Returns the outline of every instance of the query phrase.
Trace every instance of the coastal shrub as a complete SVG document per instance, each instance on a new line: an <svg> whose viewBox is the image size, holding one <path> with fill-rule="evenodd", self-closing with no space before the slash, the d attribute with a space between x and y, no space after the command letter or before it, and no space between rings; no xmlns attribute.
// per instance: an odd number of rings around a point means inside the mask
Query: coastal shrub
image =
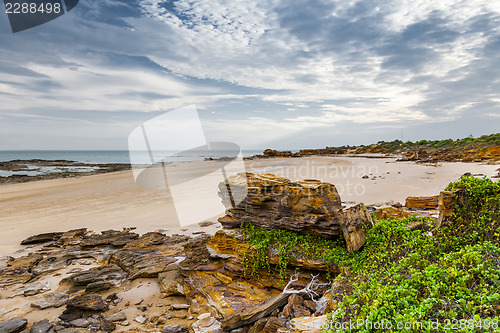
<svg viewBox="0 0 500 333"><path fill-rule="evenodd" d="M429 219L414 217L378 221L367 233L366 243L360 251L348 253L343 240L327 240L319 237L303 235L283 230L264 231L246 222L242 226L250 245L244 260L250 274L256 273L258 269L279 270L283 280L287 279L286 270L291 261L298 257L319 258L338 269L342 273L332 279L337 283L350 286L347 291L334 296L337 302L328 317L331 329L325 328L325 332L444 332L448 331L465 332L500 332L500 245L498 234L500 203L500 184L486 178L462 177L459 181L449 184L446 190L460 190L464 192L463 205L455 207L450 226L428 231L409 229L409 223L416 221L429 223ZM269 254L273 251L280 256L279 263L275 266L269 265Z"/></svg>
<svg viewBox="0 0 500 333"><path fill-rule="evenodd" d="M353 288L351 293L343 295L334 312L329 314L330 327L339 328L325 332L443 332L447 331L470 332L500 332L500 246L498 240L499 184L486 178L462 177L459 181L448 185L447 190L465 190L464 206L456 206L451 226L435 230L434 234L410 230L402 220L382 220L369 233L366 244L362 251L365 255L365 268L353 277L340 276L336 279L341 283L349 281Z"/></svg>
<svg viewBox="0 0 500 333"><path fill-rule="evenodd" d="M444 227L439 230L441 238L445 241L442 243L457 248L469 244L475 244L482 241L489 241L498 243L500 239L500 183L487 178L479 178L468 176L462 176L458 182L450 183L445 190L460 190L464 191L464 202L460 205L455 206L451 225Z"/></svg>

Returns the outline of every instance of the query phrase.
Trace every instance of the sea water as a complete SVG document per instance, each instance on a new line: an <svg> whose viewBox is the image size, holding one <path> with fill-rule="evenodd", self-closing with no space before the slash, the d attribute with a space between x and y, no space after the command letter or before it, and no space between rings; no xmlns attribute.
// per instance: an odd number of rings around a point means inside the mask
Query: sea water
<svg viewBox="0 0 500 333"><path fill-rule="evenodd" d="M130 156L128 150L10 150L8 151L0 151L0 162L16 160L32 160L36 159L43 160L56 160L73 161L92 164L130 163ZM162 160L168 162L175 162L199 160L203 160L207 158L219 158L231 156L233 152L221 150L213 150L209 152L201 150L200 151L192 150L186 153L171 151L158 151L152 152L154 160ZM144 151L139 153L140 159L140 163L148 163L152 160L149 152ZM243 157L251 156L262 153L262 150L242 150Z"/></svg>

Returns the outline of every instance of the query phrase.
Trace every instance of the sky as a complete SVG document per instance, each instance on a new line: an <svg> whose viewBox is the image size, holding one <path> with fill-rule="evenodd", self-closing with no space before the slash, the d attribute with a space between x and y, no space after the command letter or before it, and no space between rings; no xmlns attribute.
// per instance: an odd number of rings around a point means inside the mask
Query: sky
<svg viewBox="0 0 500 333"><path fill-rule="evenodd" d="M134 129L150 119L184 106L195 105L199 113L207 141L231 141L246 149L294 149L374 143L378 141L459 138L500 132L500 2L488 0L462 1L402 0L373 1L219 0L81 0L73 10L49 23L13 34L2 5L0 20L0 150L37 149L127 149L127 137Z"/></svg>

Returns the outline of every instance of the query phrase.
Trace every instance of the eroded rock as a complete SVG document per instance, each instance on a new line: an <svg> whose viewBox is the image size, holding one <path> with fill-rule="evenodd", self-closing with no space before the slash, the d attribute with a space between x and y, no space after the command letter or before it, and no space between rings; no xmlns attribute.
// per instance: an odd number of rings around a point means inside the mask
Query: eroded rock
<svg viewBox="0 0 500 333"><path fill-rule="evenodd" d="M76 273L62 280L61 283L69 283L74 289L87 288L89 292L91 290L104 290L108 289L113 285L119 285L126 278L126 274L119 266L111 264L113 265L104 265Z"/></svg>
<svg viewBox="0 0 500 333"><path fill-rule="evenodd" d="M416 209L436 209L438 206L438 197L437 195L435 196L420 196L416 197L412 196L406 198L406 202L405 205L407 208Z"/></svg>
<svg viewBox="0 0 500 333"><path fill-rule="evenodd" d="M184 245L189 237L179 235L167 236L160 233L154 232L143 235L120 250L111 255L110 262L119 266L128 273L129 279L157 277L159 273L169 270L169 266L179 259L175 258L184 255Z"/></svg>
<svg viewBox="0 0 500 333"><path fill-rule="evenodd" d="M139 235L128 230L119 231L113 230L102 231L101 234L93 234L83 239L80 245L84 247L92 247L110 245L116 247L122 247L131 241L138 238Z"/></svg>
<svg viewBox="0 0 500 333"><path fill-rule="evenodd" d="M340 197L334 185L316 180L307 180L295 182L270 174L257 174L248 173L230 176L227 181L235 198L248 189L248 193L243 201L232 208L232 198L228 194L225 183L219 183L219 194L223 203L228 209L225 216L218 220L226 229L240 228L242 222L249 221L256 226L267 230L282 229L329 238L339 237L341 231L346 240L349 251L359 249L364 243L367 228L373 225L371 217L363 205L358 205L343 210Z"/></svg>
<svg viewBox="0 0 500 333"><path fill-rule="evenodd" d="M0 323L0 332L5 333L16 333L21 331L27 327L28 321L27 319L23 318L18 318L14 319L3 322Z"/></svg>
<svg viewBox="0 0 500 333"><path fill-rule="evenodd" d="M56 308L65 305L69 298L69 296L65 294L55 293L51 293L53 294L48 294L35 301L31 303L31 307L37 308L42 310L53 307Z"/></svg>
<svg viewBox="0 0 500 333"><path fill-rule="evenodd" d="M32 325L31 329L31 333L54 333L54 325L53 325L46 320L42 320Z"/></svg>
<svg viewBox="0 0 500 333"><path fill-rule="evenodd" d="M67 303L67 309L74 309L92 311L104 311L107 307L106 303L103 301L102 297L98 295L93 294L91 295L87 295L77 296L70 299Z"/></svg>
<svg viewBox="0 0 500 333"><path fill-rule="evenodd" d="M56 241L65 233L61 232L52 232L48 233L45 233L31 236L23 240L20 244L22 245L26 245L44 243L54 241Z"/></svg>

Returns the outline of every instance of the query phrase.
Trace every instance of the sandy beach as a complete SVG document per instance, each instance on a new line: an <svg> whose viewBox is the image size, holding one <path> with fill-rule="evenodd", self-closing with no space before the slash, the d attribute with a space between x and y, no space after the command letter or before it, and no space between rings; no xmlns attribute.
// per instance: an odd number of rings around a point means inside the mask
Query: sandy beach
<svg viewBox="0 0 500 333"><path fill-rule="evenodd" d="M185 230L179 225L171 194L163 187L138 187L131 170L112 173L67 179L58 179L19 184L0 186L0 223L2 227L2 235L0 239L0 256L10 255L20 248L19 242L28 236L39 233L55 231L63 231L83 227L96 231L129 227L136 227L138 233L163 229L169 234L176 233L190 234L201 230L213 233L220 225L201 228L198 224L187 226ZM292 180L317 179L335 184L343 201L363 202L369 204L391 201L403 202L407 196L436 195L450 182L455 181L465 172L492 177L499 165L472 163L444 163L429 165L416 164L412 162L396 162L394 158L305 157L291 159L287 158L252 160L244 161L247 171L257 173L272 173ZM197 166L186 161L175 166L185 171ZM201 202L192 201L190 204L194 215L200 212ZM187 188L179 194L188 200L192 194L192 188ZM201 187L207 186L201 181L194 181ZM208 220L216 222L217 215Z"/></svg>

